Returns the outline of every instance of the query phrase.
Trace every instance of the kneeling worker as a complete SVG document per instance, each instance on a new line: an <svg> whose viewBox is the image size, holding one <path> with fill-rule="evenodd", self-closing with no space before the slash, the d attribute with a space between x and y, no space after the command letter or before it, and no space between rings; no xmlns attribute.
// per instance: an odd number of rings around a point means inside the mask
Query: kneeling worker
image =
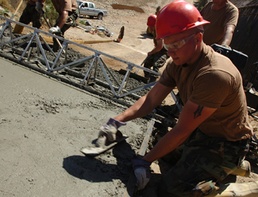
<svg viewBox="0 0 258 197"><path fill-rule="evenodd" d="M183 149L181 156L172 168L164 173L161 183L158 190L158 196L162 197L179 196L203 196L211 192L216 183L221 183L226 177L243 164L249 141L253 134L253 130L249 120L245 94L242 82L241 74L238 70L228 58L216 52L209 46L203 42L203 26L210 22L204 20L198 10L193 5L182 0L175 0L162 8L157 16L156 27L157 39L164 39L164 45L167 49L168 53L172 60L166 67L160 78L150 91L122 113L112 118L102 127L98 138L105 138L109 141L115 140L118 129L128 121L132 120L139 117L143 117L152 112L156 107L160 105L170 92L177 86L184 106L179 116L177 124L142 158L137 157L132 161L136 177L138 181L138 188L143 190L150 178L150 164L166 155L174 152L177 148L182 147ZM204 187L201 185L209 185L208 189Z"/></svg>

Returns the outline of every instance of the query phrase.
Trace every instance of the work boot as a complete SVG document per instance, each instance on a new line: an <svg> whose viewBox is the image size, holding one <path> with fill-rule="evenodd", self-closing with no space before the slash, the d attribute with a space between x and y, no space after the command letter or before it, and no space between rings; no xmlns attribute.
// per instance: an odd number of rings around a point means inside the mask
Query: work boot
<svg viewBox="0 0 258 197"><path fill-rule="evenodd" d="M249 177L251 172L251 166L249 161L245 160L243 160L240 165L240 166L237 167L231 174L240 176Z"/></svg>
<svg viewBox="0 0 258 197"><path fill-rule="evenodd" d="M250 161L244 160L243 160L239 166L234 169L231 169L224 167L224 169L226 172L227 173L231 175L241 176L248 177L250 176L251 170L251 166L249 162Z"/></svg>

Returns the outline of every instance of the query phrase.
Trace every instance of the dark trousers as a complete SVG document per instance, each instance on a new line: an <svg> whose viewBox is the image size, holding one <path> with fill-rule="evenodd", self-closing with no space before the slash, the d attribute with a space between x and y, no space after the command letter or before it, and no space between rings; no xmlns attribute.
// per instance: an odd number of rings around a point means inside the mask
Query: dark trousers
<svg viewBox="0 0 258 197"><path fill-rule="evenodd" d="M156 72L159 72L159 69L165 65L166 61L169 57L166 50L163 49L158 52L154 54L148 56L144 64L144 67L147 68L151 69ZM147 79L151 77L152 78L156 79L158 77L153 74L146 71L144 71L144 75Z"/></svg>
<svg viewBox="0 0 258 197"><path fill-rule="evenodd" d="M41 23L40 19L41 17L39 13L35 8L35 5L27 4L19 20L19 22L23 23L27 25L31 22L32 22L32 26L36 28L40 28L41 27Z"/></svg>

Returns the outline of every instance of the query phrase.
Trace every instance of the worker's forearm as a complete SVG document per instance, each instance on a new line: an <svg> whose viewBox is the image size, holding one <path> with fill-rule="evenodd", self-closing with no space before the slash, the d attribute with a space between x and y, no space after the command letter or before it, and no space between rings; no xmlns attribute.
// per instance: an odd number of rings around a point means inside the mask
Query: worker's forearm
<svg viewBox="0 0 258 197"><path fill-rule="evenodd" d="M162 138L159 141L149 153L144 156L144 160L151 162L152 162L162 157L176 149L179 145L183 143L187 137L186 135L182 135L178 133L180 133L179 130L175 129L175 128L170 131Z"/></svg>
<svg viewBox="0 0 258 197"><path fill-rule="evenodd" d="M122 113L114 118L116 119L116 120L124 122L129 121L136 118L143 117L151 113L157 106L161 104L161 103L171 91L172 89L172 87L168 87L161 84L162 83L157 82L153 88L146 95L142 97L137 101L130 107Z"/></svg>
<svg viewBox="0 0 258 197"><path fill-rule="evenodd" d="M231 25L230 27L229 25L225 31L224 37L222 41L221 45L225 45L228 46L230 45L232 40L235 27Z"/></svg>
<svg viewBox="0 0 258 197"><path fill-rule="evenodd" d="M159 52L159 49L155 48L149 52L148 51L148 55L151 55L156 53Z"/></svg>
<svg viewBox="0 0 258 197"><path fill-rule="evenodd" d="M151 55L160 51L163 47L163 42L161 41L159 41L157 45L147 54L150 55Z"/></svg>
<svg viewBox="0 0 258 197"><path fill-rule="evenodd" d="M129 121L136 118L143 117L148 114L152 112L153 107L151 107L151 104L147 101L146 100L146 96L143 97L142 97L137 101L136 101L134 105L133 105L127 109L122 113L115 117L115 119L124 122Z"/></svg>
<svg viewBox="0 0 258 197"><path fill-rule="evenodd" d="M156 47L152 49L153 50L148 53L153 54L158 52L163 48L159 46Z"/></svg>
<svg viewBox="0 0 258 197"><path fill-rule="evenodd" d="M233 34L225 36L221 44L222 45L229 46L232 40L232 38Z"/></svg>

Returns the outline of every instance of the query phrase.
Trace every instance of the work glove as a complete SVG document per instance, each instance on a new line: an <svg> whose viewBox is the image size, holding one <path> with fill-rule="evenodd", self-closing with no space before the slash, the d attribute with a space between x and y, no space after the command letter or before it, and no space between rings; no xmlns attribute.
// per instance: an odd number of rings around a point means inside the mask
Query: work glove
<svg viewBox="0 0 258 197"><path fill-rule="evenodd" d="M61 34L61 29L57 26L55 27L51 27L49 30L50 33L55 34Z"/></svg>
<svg viewBox="0 0 258 197"><path fill-rule="evenodd" d="M150 179L151 171L150 173L150 168L151 162L149 162L145 160L140 156L136 156L132 161L133 168L135 176L137 181L136 185L139 191L140 190L141 190L145 188L145 187L148 183Z"/></svg>
<svg viewBox="0 0 258 197"><path fill-rule="evenodd" d="M118 134L118 127L119 129L122 125L123 126L127 124L125 122L121 122L116 120L112 118L110 118L106 124L100 127L99 135L98 136L98 140L96 142L96 146L102 146L108 143L110 143L116 141L118 136L122 137L122 135L120 131Z"/></svg>
<svg viewBox="0 0 258 197"><path fill-rule="evenodd" d="M42 16L44 13L43 8L43 4L39 2L36 2L36 4L35 8L38 13Z"/></svg>

